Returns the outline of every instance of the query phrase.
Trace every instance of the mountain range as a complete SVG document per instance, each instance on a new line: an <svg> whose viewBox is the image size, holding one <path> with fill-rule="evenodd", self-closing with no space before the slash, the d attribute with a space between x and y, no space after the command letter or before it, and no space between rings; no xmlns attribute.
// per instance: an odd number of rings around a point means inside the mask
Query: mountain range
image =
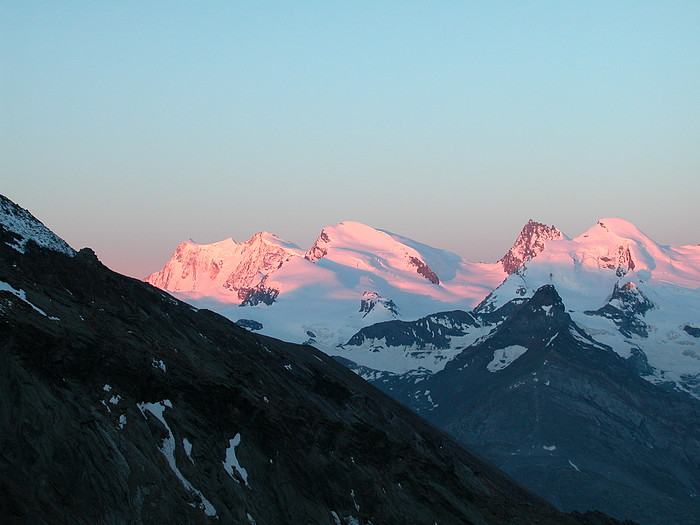
<svg viewBox="0 0 700 525"><path fill-rule="evenodd" d="M235 320L262 325L261 332L288 341L311 344L332 355L361 328L386 320L418 318L429 313L452 308L470 308L475 306L500 284L512 269L541 251L546 240L562 237L558 230L531 221L503 259L495 263L472 263L453 253L437 249L396 234L372 228L360 223L347 221L323 229L312 247L306 251L267 232L259 232L246 242L237 243L230 239L204 245L189 242L181 243L162 270L147 277L147 282L199 307L207 307ZM406 361L398 367L429 366L421 361L412 363Z"/></svg>
<svg viewBox="0 0 700 525"><path fill-rule="evenodd" d="M451 253L355 222L325 228L309 251L295 248L257 274L251 295L240 297L209 279L180 291L174 289L192 273L176 254L165 268L147 279L195 305L209 307L248 327L286 339L314 345L450 433L563 510L599 508L617 517L635 519L642 523L700 523L700 415L700 245L667 246L656 243L630 223L618 218L604 218L578 237L570 238L555 227L529 221L505 256L496 263L471 263ZM250 301L256 293L266 301Z"/></svg>
<svg viewBox="0 0 700 525"><path fill-rule="evenodd" d="M597 512L563 514L463 448L458 443L320 351L249 332L217 314L188 305L147 284L112 272L102 265L89 247L76 252L25 210L0 195L0 506L0 522L10 524L86 524L197 523L366 525L384 523L427 524L497 524L501 523L610 524L618 522Z"/></svg>

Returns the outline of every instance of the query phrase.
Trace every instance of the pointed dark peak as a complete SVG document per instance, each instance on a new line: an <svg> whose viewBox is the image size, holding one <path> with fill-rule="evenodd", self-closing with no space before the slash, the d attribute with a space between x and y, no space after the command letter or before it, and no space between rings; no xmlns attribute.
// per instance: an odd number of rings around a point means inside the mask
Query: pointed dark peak
<svg viewBox="0 0 700 525"><path fill-rule="evenodd" d="M550 240L565 238L564 236L556 227L537 222L530 219L524 227L510 250L500 260L506 273L512 274L526 262L535 257L544 250L546 242Z"/></svg>
<svg viewBox="0 0 700 525"><path fill-rule="evenodd" d="M648 337L648 327L641 317L655 306L637 286L630 281L621 286L619 282L615 284L611 297L605 305L594 311L585 311L585 315L605 317L612 320L624 336L630 338L636 335L644 338Z"/></svg>
<svg viewBox="0 0 700 525"><path fill-rule="evenodd" d="M344 346L359 346L369 341L376 341L383 340L383 344L388 347L401 347L416 346L423 349L427 346L438 349L445 349L450 347L452 337L460 337L465 335L469 329L480 325L479 321L473 314L459 310L445 312L441 312L413 321L394 320L377 323L363 328L353 335Z"/></svg>
<svg viewBox="0 0 700 525"><path fill-rule="evenodd" d="M513 305L504 305L504 309L512 310L512 314L492 332L488 339L489 346L503 347L513 345L519 345L530 348L550 340L559 333L569 333L573 323L566 311L560 296L553 285L545 285L538 289L529 300L519 300ZM497 311L490 315L497 315L499 311Z"/></svg>
<svg viewBox="0 0 700 525"><path fill-rule="evenodd" d="M524 317L535 320L539 323L546 325L551 325L571 322L570 316L566 313L564 305L560 296L554 286L550 284L540 287L529 300L525 301L513 314L513 318Z"/></svg>
<svg viewBox="0 0 700 525"><path fill-rule="evenodd" d="M556 307L561 310L562 314L564 311L564 306L561 297L554 286L549 284L539 288L528 302L527 305L533 309L548 309L545 311L549 312L549 307Z"/></svg>

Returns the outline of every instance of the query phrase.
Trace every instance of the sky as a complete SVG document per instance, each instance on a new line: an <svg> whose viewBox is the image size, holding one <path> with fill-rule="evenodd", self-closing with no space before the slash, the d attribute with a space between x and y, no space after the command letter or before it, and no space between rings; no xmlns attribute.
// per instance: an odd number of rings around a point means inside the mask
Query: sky
<svg viewBox="0 0 700 525"><path fill-rule="evenodd" d="M700 244L700 30L700 1L621 1L251 2L102 2L0 1L0 192L29 210L76 249L89 245L111 269L140 278L160 269L180 242L190 239L204 244L230 237L242 242L263 229L309 249L322 227L351 219L480 261L495 261L507 251L528 218L554 225L572 237L581 234L602 217L622 217L662 244Z"/></svg>

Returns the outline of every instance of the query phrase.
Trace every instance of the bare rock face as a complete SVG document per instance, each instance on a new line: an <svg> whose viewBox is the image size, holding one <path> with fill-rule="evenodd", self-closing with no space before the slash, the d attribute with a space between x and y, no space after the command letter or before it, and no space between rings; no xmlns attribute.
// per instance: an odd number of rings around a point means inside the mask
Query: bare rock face
<svg viewBox="0 0 700 525"><path fill-rule="evenodd" d="M512 274L526 262L536 256L544 250L546 242L550 240L563 238L563 235L556 227L529 220L522 230L511 249L500 259L504 269L509 275Z"/></svg>
<svg viewBox="0 0 700 525"><path fill-rule="evenodd" d="M419 275L421 275L434 284L439 285L440 281L438 277L428 265L423 261L416 257L410 257L409 260L412 265L416 267L416 270Z"/></svg>
<svg viewBox="0 0 700 525"><path fill-rule="evenodd" d="M330 242L330 238L324 229L319 235L319 236L312 247L305 256L306 259L312 262L316 262L324 257L327 253L327 247Z"/></svg>
<svg viewBox="0 0 700 525"><path fill-rule="evenodd" d="M13 247L17 235L0 224L0 477L0 522L10 524L209 524L214 523L257 524L502 523L595 524L616 523L598 513L565 515L532 494L342 366L315 349L258 336L209 311L195 309L145 283L111 272L86 250L73 257L28 241L23 252Z"/></svg>
<svg viewBox="0 0 700 525"><path fill-rule="evenodd" d="M622 277L635 269L635 263L634 261L628 245L622 245L610 250L608 254L600 257L601 265L605 268L615 270L617 277Z"/></svg>
<svg viewBox="0 0 700 525"><path fill-rule="evenodd" d="M265 276L256 286L248 288L237 288L238 297L242 300L240 307L259 305L261 303L269 306L273 304L280 292L276 288L267 286L267 279Z"/></svg>

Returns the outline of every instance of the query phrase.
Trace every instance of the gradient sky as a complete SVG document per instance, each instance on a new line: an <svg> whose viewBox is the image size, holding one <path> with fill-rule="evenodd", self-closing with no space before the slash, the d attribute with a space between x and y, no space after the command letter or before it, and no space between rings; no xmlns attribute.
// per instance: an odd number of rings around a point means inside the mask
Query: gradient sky
<svg viewBox="0 0 700 525"><path fill-rule="evenodd" d="M239 242L264 229L308 249L323 226L353 219L477 260L492 261L503 255L529 217L556 226L575 237L606 216L624 217L663 245L700 243L700 2L693 1L273 2L72 2L4 1L0 1L0 191L35 215L77 249L89 245L110 268L139 278L161 268L180 241L210 242L231 236Z"/></svg>

